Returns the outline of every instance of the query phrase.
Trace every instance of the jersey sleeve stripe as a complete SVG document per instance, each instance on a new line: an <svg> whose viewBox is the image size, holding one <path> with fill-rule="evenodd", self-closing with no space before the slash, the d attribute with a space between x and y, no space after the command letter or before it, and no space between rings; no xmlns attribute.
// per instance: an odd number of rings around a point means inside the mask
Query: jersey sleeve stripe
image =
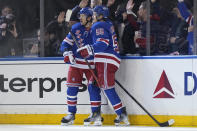
<svg viewBox="0 0 197 131"><path fill-rule="evenodd" d="M76 58L75 57L76 63L70 66L75 67L83 69L89 69L88 65L87 64L84 59ZM89 60L88 61L89 65L90 63L91 68L95 69L93 68L95 68L94 61L93 59Z"/></svg>
<svg viewBox="0 0 197 131"><path fill-rule="evenodd" d="M70 39L66 37L64 40L64 42L65 42L72 46L73 45L73 41Z"/></svg>
<svg viewBox="0 0 197 131"><path fill-rule="evenodd" d="M85 62L76 60L77 65L78 64L87 65L87 63ZM94 65L94 62L89 62L90 65Z"/></svg>
<svg viewBox="0 0 197 131"><path fill-rule="evenodd" d="M109 40L107 39L102 38L98 38L97 41L105 43L107 45L109 45Z"/></svg>

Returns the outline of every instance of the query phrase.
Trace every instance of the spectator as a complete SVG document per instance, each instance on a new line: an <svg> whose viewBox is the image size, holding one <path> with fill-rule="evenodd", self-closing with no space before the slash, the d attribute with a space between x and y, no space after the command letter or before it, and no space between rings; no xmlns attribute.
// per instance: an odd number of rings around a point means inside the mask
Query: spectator
<svg viewBox="0 0 197 131"><path fill-rule="evenodd" d="M179 8L174 8L173 11L173 13L177 15L177 18L175 23L177 26L175 27L177 27L175 32L175 36L170 38L169 43L170 41L170 54L181 55L187 55L188 53L188 44L189 44L187 40L188 30L188 23L186 23L186 22L181 15L178 9Z"/></svg>
<svg viewBox="0 0 197 131"><path fill-rule="evenodd" d="M177 41L179 36L178 37L177 33L179 26L179 20L182 20L177 17L178 16L175 10L173 13L173 9L175 9L176 5L176 1L174 0L169 0L165 1L161 1L157 2L161 5L157 5L161 7L157 8L160 10L154 12L159 12L159 23L157 27L157 31L155 36L156 50L155 55L169 55L167 54L174 55L179 55L179 52L175 51L173 45L179 45L174 42L179 42L181 41Z"/></svg>
<svg viewBox="0 0 197 131"><path fill-rule="evenodd" d="M54 20L53 20L47 24L46 29L47 32L45 33L48 33L49 37L48 42L46 45L48 45L44 48L47 50L49 50L49 53L46 54L46 56L54 57L55 56L62 56L62 53L60 51L60 45L62 40L63 42L64 36L68 33L68 29L64 19L65 19L65 12L63 11L59 13L58 17Z"/></svg>
<svg viewBox="0 0 197 131"><path fill-rule="evenodd" d="M54 42L56 43L53 45L52 44L54 43L51 43L50 39L53 39L54 36L52 32L51 35L49 32L51 31L45 31L44 34L44 56L49 57L57 56L55 55L57 54L56 51L57 48L53 46L58 43ZM38 29L36 33L37 33L37 35L38 45L34 44L33 44L31 48L30 46L30 50L31 54L38 54L39 57L40 55L40 29Z"/></svg>
<svg viewBox="0 0 197 131"><path fill-rule="evenodd" d="M53 57L62 56L62 54L60 50L60 45L62 40L63 42L64 37L68 32L68 28L66 23L65 20L65 12L63 11L61 12L60 12L58 16L53 20L48 23L45 30L44 43L45 51L44 56L49 57ZM40 30L37 31L38 40L40 43ZM36 46L35 44L32 48L32 51L36 52Z"/></svg>
<svg viewBox="0 0 197 131"><path fill-rule="evenodd" d="M48 39L46 44L45 42L45 50L48 50L48 53L45 54L46 57L53 57L62 56L60 50L60 44L61 44L60 40L59 40L55 30L51 30L48 26L47 28L46 31L47 29L46 35L48 35Z"/></svg>
<svg viewBox="0 0 197 131"><path fill-rule="evenodd" d="M9 14L13 14L13 11L11 7L9 6L4 6L1 11L1 16L5 16L4 17L8 15Z"/></svg>
<svg viewBox="0 0 197 131"><path fill-rule="evenodd" d="M171 52L170 47L171 46L168 40L170 39L174 39L176 34L176 31L178 27L176 21L177 21L177 17L175 14L171 12L174 5L170 5L170 9L167 9L164 7L168 5L162 3L160 2L162 1L151 0L151 5L150 28L150 54L153 55L167 55L174 52ZM141 55L146 55L146 24L147 18L146 14L147 14L146 6L146 2L142 2L138 12L138 17L140 24L140 30L136 32L135 38L134 39L138 47L138 51L140 54Z"/></svg>
<svg viewBox="0 0 197 131"><path fill-rule="evenodd" d="M16 21L16 17L13 13L12 7L6 6L2 8L0 20L0 48L1 50L0 57L13 56L18 55L16 56L21 56L22 54L22 44L21 39L19 39L21 35L19 30L20 30Z"/></svg>
<svg viewBox="0 0 197 131"><path fill-rule="evenodd" d="M107 6L109 10L109 18L111 21L115 21L115 13L117 8L117 4L115 4L115 1L117 0L108 0L106 7Z"/></svg>
<svg viewBox="0 0 197 131"><path fill-rule="evenodd" d="M69 23L69 27L70 27L74 24L78 22L79 22L79 14L78 14L80 10L88 5L89 0L80 0L82 1L78 4L80 5L75 6L72 10L72 12Z"/></svg>
<svg viewBox="0 0 197 131"><path fill-rule="evenodd" d="M117 19L116 21L116 17L115 13L117 9L118 5L118 1L116 0L107 0L107 2L105 6L108 7L109 11L109 18L114 26L115 32L116 32L118 41L119 41L119 31L118 27L119 27Z"/></svg>
<svg viewBox="0 0 197 131"><path fill-rule="evenodd" d="M91 5L89 6L93 9L95 6L99 5L102 5L102 0L91 0Z"/></svg>
<svg viewBox="0 0 197 131"><path fill-rule="evenodd" d="M134 41L134 35L136 30L139 30L138 27L136 20L137 20L137 17L133 11L132 11L135 4L134 4L133 0L129 0L126 4L121 4L118 9L116 13L116 16L119 22L120 23L124 23L125 27L124 26L123 32L120 43L121 43L122 50L121 51L121 55L135 54L136 52L136 47Z"/></svg>
<svg viewBox="0 0 197 131"><path fill-rule="evenodd" d="M146 2L142 2L142 3L139 8L138 13L138 21L136 24L134 21L134 25L136 25L136 28L140 29L139 30L135 32L134 40L138 49L138 53L141 55L146 55L146 24L147 18L146 14L147 14ZM154 40L153 37L154 32L152 32L153 30L151 30L150 42L151 46L150 44L151 50L151 55L153 55L155 50L153 44L154 43L153 40ZM152 23L154 21L151 21L151 26L152 26L151 29L152 29L154 24L154 27L156 23Z"/></svg>

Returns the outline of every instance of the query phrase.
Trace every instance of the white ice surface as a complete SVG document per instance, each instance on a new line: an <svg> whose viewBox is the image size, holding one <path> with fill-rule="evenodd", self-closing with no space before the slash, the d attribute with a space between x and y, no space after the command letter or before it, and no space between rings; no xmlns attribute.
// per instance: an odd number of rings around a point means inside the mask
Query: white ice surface
<svg viewBox="0 0 197 131"><path fill-rule="evenodd" d="M197 128L193 128L179 127L157 127L133 126L125 127L107 126L98 127L92 126L77 126L71 125L73 126L68 126L50 125L0 125L0 131L64 131L62 130L67 131L197 131Z"/></svg>

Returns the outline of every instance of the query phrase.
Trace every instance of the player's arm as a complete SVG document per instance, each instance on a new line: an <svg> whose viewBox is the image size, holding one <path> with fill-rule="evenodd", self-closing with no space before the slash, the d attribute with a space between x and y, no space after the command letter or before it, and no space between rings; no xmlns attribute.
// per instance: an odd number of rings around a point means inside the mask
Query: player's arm
<svg viewBox="0 0 197 131"><path fill-rule="evenodd" d="M188 18L191 17L191 12L190 14L189 10L183 0L179 0L179 1L178 5L177 5L182 17L187 21Z"/></svg>
<svg viewBox="0 0 197 131"><path fill-rule="evenodd" d="M109 45L109 35L107 31L103 28L101 27L99 27L92 30L92 35L93 39L97 40L92 44L94 45L87 45L78 49L77 52L80 52L81 56L85 58L87 58L95 53L99 52L103 52Z"/></svg>
<svg viewBox="0 0 197 131"><path fill-rule="evenodd" d="M61 45L61 50L63 53L64 58L64 62L66 63L70 62L72 64L76 63L75 62L75 58L72 51L72 47L74 43L74 42L70 34L70 32L62 42Z"/></svg>

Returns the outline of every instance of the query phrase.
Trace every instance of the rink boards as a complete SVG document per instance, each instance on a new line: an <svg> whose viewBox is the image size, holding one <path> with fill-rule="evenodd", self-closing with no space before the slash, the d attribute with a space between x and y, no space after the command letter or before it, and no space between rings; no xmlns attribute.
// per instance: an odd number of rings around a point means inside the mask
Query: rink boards
<svg viewBox="0 0 197 131"><path fill-rule="evenodd" d="M116 79L157 119L161 122L169 120L171 118L175 119L175 123L174 126L197 126L197 96L196 92L197 86L197 56L163 57L123 57L119 71L116 74ZM66 90L67 89L66 85L67 74L69 65L63 63L63 58L46 58L0 59L0 123L9 124L11 123L16 124L59 124L62 117L67 113ZM127 111L129 115L131 124L136 125L156 125L136 103L116 84L116 89L122 100L123 104L127 106ZM83 84L85 85L81 87L81 91L78 95L78 109L75 124L82 124L84 119L87 117L90 112L89 96L87 90L85 78ZM104 119L104 124L109 125L113 125L113 121L115 116L111 106L102 94L102 111Z"/></svg>

